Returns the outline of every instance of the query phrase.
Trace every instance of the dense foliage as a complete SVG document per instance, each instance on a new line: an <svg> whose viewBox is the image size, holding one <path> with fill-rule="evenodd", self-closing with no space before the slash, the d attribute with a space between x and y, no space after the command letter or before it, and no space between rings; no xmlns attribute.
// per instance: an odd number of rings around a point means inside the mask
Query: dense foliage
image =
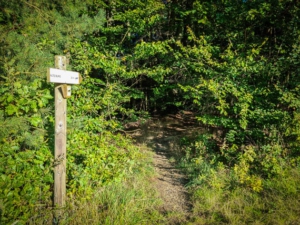
<svg viewBox="0 0 300 225"><path fill-rule="evenodd" d="M84 40L85 35L98 31L104 23L104 11L93 5L86 3L70 1L66 2L29 1L1 1L0 21L1 55L0 69L1 73L0 84L0 118L1 122L0 139L1 148L0 155L0 204L1 224L17 223L21 224L32 221L40 221L44 216L48 224L52 221L47 216L52 208L53 178L53 167L58 159L53 159L53 138L54 106L53 95L54 85L46 82L46 72L48 67L53 67L55 54L66 54L69 47L75 48L85 46L80 40ZM123 111L122 102L128 101L118 93L114 92L114 88L118 88L117 82L104 84L87 76L87 72L82 74L86 77L80 87L74 87L72 98L68 100L68 169L67 173L68 177L67 189L68 199L75 204L84 199L91 199L97 189L105 184L119 182L139 169L144 157L139 150L135 147L123 136L110 133L118 129L118 123L112 118L116 110ZM85 66L84 61L76 63L76 69Z"/></svg>
<svg viewBox="0 0 300 225"><path fill-rule="evenodd" d="M90 195L96 187L123 179L126 175L139 166L137 162L143 156L127 139L114 133L122 130L122 122L140 120L153 113L162 112L174 113L183 110L195 111L199 123L208 129L206 133L183 143L185 157L182 162L193 166L193 171L189 171L194 186L206 184L213 174L204 174L207 163L217 170L232 174L232 179L221 184L234 190L241 187L259 194L268 189L268 182L286 174L287 168L299 167L299 126L300 108L299 93L300 21L299 2L291 0L273 1L250 0L231 1L167 0L129 1L125 0L63 1L31 0L11 1L0 0L0 124L0 206L2 219L5 223L17 221L26 222L38 211L51 205L53 158L53 85L45 82L46 68L53 66L54 55L65 54L71 62L69 68L81 72L84 78L82 85L72 87L72 96L68 101L68 196Z"/></svg>

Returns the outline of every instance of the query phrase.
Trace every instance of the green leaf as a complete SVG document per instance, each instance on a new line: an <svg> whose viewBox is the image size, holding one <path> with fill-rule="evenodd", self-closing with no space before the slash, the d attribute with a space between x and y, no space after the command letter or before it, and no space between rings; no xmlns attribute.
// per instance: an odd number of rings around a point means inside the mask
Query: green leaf
<svg viewBox="0 0 300 225"><path fill-rule="evenodd" d="M42 121L43 120L39 117L31 117L30 120L30 124L35 127L39 127L38 126Z"/></svg>
<svg viewBox="0 0 300 225"><path fill-rule="evenodd" d="M14 98L15 97L11 94L8 94L6 101L8 103L12 102Z"/></svg>
<svg viewBox="0 0 300 225"><path fill-rule="evenodd" d="M18 112L18 108L15 106L11 104L10 105L9 104L5 110L8 115L12 115Z"/></svg>
<svg viewBox="0 0 300 225"><path fill-rule="evenodd" d="M15 82L14 85L15 88L18 89L22 87L21 83L19 82Z"/></svg>

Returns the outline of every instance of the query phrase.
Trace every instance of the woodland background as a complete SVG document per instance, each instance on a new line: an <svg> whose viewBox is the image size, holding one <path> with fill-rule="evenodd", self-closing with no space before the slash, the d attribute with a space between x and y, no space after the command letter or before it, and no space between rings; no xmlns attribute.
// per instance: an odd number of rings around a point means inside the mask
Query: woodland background
<svg viewBox="0 0 300 225"><path fill-rule="evenodd" d="M196 113L198 123L207 130L204 134L182 140L182 156L177 163L184 169L190 180L188 187L193 197L193 214L190 219L189 224L299 224L300 196L299 192L300 182L300 75L300 2L293 0L181 0L131 0L88 0L84 1L72 0L59 1L55 0L0 0L0 206L1 224L51 224L53 176L53 137L54 113L53 84L46 82L46 68L53 67L55 55L66 55L71 63L67 69L80 72L83 77L82 85L72 86L72 96L68 101L68 204L62 224L85 224L88 220L92 224L167 224L164 216L157 209L158 202L152 189L145 183L151 172L149 152L134 145L130 139L122 134L124 124L134 121L143 121L155 114L172 113L188 110Z"/></svg>

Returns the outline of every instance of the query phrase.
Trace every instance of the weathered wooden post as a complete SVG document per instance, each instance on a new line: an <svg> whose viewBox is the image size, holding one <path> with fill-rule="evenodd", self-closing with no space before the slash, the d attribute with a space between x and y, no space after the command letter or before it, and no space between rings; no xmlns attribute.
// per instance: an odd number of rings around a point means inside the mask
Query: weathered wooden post
<svg viewBox="0 0 300 225"><path fill-rule="evenodd" d="M49 82L56 83L55 86L55 144L54 155L55 159L54 178L54 206L60 209L65 206L66 194L66 151L67 129L67 125L66 121L67 115L67 100L71 95L71 87L66 84L79 84L81 81L81 77L79 73L71 71L66 71L67 61L65 56L55 56L55 69L51 68L48 69L47 80Z"/></svg>
<svg viewBox="0 0 300 225"><path fill-rule="evenodd" d="M54 155L56 164L54 170L54 206L59 207L65 207L66 189L66 142L67 126L66 122L67 108L67 100L63 97L62 88L62 84L55 84L55 94L54 92L55 98L55 148ZM55 56L55 68L63 70L66 70L66 57L62 56Z"/></svg>

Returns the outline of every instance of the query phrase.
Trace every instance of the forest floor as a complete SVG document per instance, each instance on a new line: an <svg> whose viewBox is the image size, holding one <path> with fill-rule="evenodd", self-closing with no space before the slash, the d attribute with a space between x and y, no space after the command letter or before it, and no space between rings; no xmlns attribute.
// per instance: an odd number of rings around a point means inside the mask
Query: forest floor
<svg viewBox="0 0 300 225"><path fill-rule="evenodd" d="M138 144L144 144L154 152L153 164L155 168L156 174L153 179L154 186L163 202L161 206L160 210L167 218L167 224L182 224L188 221L192 210L192 205L190 199L189 193L186 188L186 184L188 183L188 178L176 166L177 159L183 155L180 149L180 142L183 137L200 130L195 124L192 116L184 117L181 115L170 115L162 117L155 117L140 126L132 132L132 136L134 137Z"/></svg>

